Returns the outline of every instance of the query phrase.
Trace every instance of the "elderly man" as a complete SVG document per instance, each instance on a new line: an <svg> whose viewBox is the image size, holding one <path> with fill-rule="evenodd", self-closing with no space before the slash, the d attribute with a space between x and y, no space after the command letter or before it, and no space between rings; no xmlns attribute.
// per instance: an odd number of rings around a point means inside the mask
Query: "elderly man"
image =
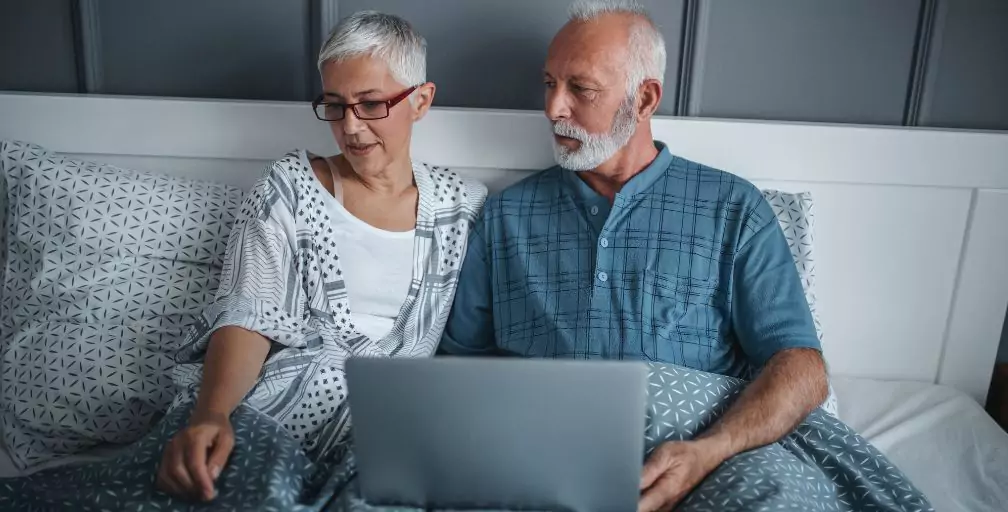
<svg viewBox="0 0 1008 512"><path fill-rule="evenodd" d="M774 442L794 429L827 395L827 377L813 323L787 243L768 204L755 186L736 176L674 156L663 143L653 140L650 122L662 98L666 56L663 38L644 10L631 2L578 3L550 46L545 69L545 113L553 125L556 167L543 171L490 198L471 235L454 304L441 345L441 353L478 355L501 354L540 358L633 359L664 362L754 380L721 419L692 441L666 443L650 455L641 478L641 510L666 510L678 502L708 474L733 455Z"/></svg>

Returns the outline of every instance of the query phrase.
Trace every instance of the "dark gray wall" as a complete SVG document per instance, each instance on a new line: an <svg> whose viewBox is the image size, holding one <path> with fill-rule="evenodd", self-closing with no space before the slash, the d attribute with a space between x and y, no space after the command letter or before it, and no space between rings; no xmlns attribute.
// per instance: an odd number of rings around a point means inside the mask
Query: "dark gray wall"
<svg viewBox="0 0 1008 512"><path fill-rule="evenodd" d="M42 0L38 1L16 0L0 2L0 90L13 90L59 92L78 92L78 81L75 48L74 12L69 0Z"/></svg>
<svg viewBox="0 0 1008 512"><path fill-rule="evenodd" d="M99 87L104 93L227 98L249 98L275 100L304 99L309 93L309 70L315 69L309 62L309 9L306 1L243 0L233 1L176 0L168 2L138 2L134 0L100 0L96 2L99 31L96 64L99 68Z"/></svg>
<svg viewBox="0 0 1008 512"><path fill-rule="evenodd" d="M438 84L437 105L513 109L539 109L542 105L541 71L547 44L564 20L568 0L237 0L149 2L130 0L11 0L0 2L0 90L15 90L308 101L319 87L314 60L325 33L338 18L360 9L377 9L405 16L428 38L428 77ZM1008 130L1008 0L643 0L666 36L669 54L662 114L698 116ZM1008 332L998 358L1008 362Z"/></svg>
<svg viewBox="0 0 1008 512"><path fill-rule="evenodd" d="M997 361L1000 362L1008 363L1008 314L1006 314L1005 325L1003 331L999 350L997 358Z"/></svg>
<svg viewBox="0 0 1008 512"><path fill-rule="evenodd" d="M926 66L926 83L923 89L920 124L928 126L1008 130L1008 0L951 0L938 3L936 25Z"/></svg>
<svg viewBox="0 0 1008 512"><path fill-rule="evenodd" d="M543 107L542 71L548 45L559 27L566 21L567 2L552 0L512 0L495 2L462 0L342 0L338 3L340 15L346 15L362 9L372 9L404 16L429 40L428 79L438 84L437 104L453 106L537 110ZM661 113L674 115L683 23L683 0L649 0L641 3L651 10L665 37L669 57L665 79L666 87Z"/></svg>
<svg viewBox="0 0 1008 512"><path fill-rule="evenodd" d="M542 108L541 70L548 43L565 18L568 0L241 0L138 2L131 0L14 0L0 4L0 89L306 101L319 89L314 59L327 30L341 17L361 9L376 9L405 16L428 38L428 77L439 85L437 105L532 110ZM1008 130L1008 45L1008 0L642 0L665 34L669 52L665 97L659 113L674 115Z"/></svg>
<svg viewBox="0 0 1008 512"><path fill-rule="evenodd" d="M921 2L917 0L758 0L707 0L699 2L696 48L688 113L698 116L887 124L902 124L908 80L911 72Z"/></svg>

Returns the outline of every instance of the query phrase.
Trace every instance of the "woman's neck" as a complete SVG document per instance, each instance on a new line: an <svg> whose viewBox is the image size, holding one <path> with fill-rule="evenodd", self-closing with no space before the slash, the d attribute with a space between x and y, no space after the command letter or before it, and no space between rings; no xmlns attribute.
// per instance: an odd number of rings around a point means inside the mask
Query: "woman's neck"
<svg viewBox="0 0 1008 512"><path fill-rule="evenodd" d="M399 196L407 192L415 186L411 162L408 158L395 161L380 172L366 175L357 172L342 155L338 155L335 159L341 180L345 183L349 181L366 189L371 192L384 196Z"/></svg>

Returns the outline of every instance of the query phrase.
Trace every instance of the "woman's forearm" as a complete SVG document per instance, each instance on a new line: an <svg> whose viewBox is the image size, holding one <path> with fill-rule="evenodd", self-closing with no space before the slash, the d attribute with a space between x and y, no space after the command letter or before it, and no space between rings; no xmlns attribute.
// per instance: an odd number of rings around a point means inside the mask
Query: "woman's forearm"
<svg viewBox="0 0 1008 512"><path fill-rule="evenodd" d="M204 364L203 375L197 402L192 414L193 417L224 415L229 416L257 381L270 348L270 343L268 339L257 333L237 327L225 327L216 331L211 337Z"/></svg>

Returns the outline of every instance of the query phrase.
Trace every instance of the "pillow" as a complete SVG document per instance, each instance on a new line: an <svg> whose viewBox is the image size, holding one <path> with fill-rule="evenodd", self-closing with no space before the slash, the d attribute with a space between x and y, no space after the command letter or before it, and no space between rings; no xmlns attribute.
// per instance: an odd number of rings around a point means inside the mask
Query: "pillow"
<svg viewBox="0 0 1008 512"><path fill-rule="evenodd" d="M0 313L0 362L3 441L13 461L21 470L105 443L129 443L143 434L169 405L175 392L171 376L174 352L184 340L187 329L213 297L233 216L243 196L240 189L165 176L152 175L63 157L31 144L4 140L0 145L0 169L7 185L6 244Z"/></svg>
<svg viewBox="0 0 1008 512"><path fill-rule="evenodd" d="M6 264L6 237L6 217L7 191L5 173L0 172L0 282L1 284L5 274ZM0 285L0 301L2 301L3 293L3 286Z"/></svg>
<svg viewBox="0 0 1008 512"><path fill-rule="evenodd" d="M793 258L795 262L805 295L810 308L819 341L823 342L821 323L816 310L814 243L814 201L810 192L790 193L772 189L762 190L763 196L769 203L787 240ZM838 406L835 393L830 383L828 398L821 407L835 417L838 417Z"/></svg>

